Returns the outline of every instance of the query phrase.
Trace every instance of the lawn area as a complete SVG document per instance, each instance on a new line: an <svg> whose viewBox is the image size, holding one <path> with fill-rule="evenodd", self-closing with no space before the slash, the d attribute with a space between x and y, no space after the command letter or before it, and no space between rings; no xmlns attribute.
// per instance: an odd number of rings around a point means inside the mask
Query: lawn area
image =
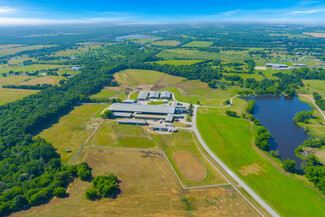
<svg viewBox="0 0 325 217"><path fill-rule="evenodd" d="M214 42L204 41L194 41L190 42L181 46L185 47L208 47L212 45L213 43Z"/></svg>
<svg viewBox="0 0 325 217"><path fill-rule="evenodd" d="M201 60L161 60L163 61L148 62L150 63L154 63L162 65L166 64L171 65L179 66L180 65L190 65L195 64L203 61Z"/></svg>
<svg viewBox="0 0 325 217"><path fill-rule="evenodd" d="M225 109L200 108L198 112L198 117L197 122L198 128L205 141L212 151L254 190L270 205L283 216L323 216L325 212L325 200L323 196L313 188L311 183L307 182L304 177L284 173L274 164L270 161L252 145L252 130L250 125L244 118L236 118L225 116Z"/></svg>
<svg viewBox="0 0 325 217"><path fill-rule="evenodd" d="M84 144L89 137L94 131L98 126L102 118L92 117L95 113L104 106L100 104L82 104L84 105L77 106L68 114L60 118L59 122L55 124L49 128L43 131L39 135L45 139L49 142L51 142L61 156L61 160L66 163L78 148L83 144ZM66 152L66 148L72 151L70 152Z"/></svg>
<svg viewBox="0 0 325 217"><path fill-rule="evenodd" d="M153 44L159 46L176 46L180 44L180 42L176 40L164 40L162 41L157 41L151 44Z"/></svg>
<svg viewBox="0 0 325 217"><path fill-rule="evenodd" d="M139 94L139 92L134 92L128 97L132 100L136 100Z"/></svg>
<svg viewBox="0 0 325 217"><path fill-rule="evenodd" d="M91 96L90 98L98 99L107 98L117 98L124 92L122 91L112 90L104 88L105 89L103 89L98 93Z"/></svg>
<svg viewBox="0 0 325 217"><path fill-rule="evenodd" d="M160 146L165 153L176 172L180 178L185 187L200 186L206 185L223 184L227 182L221 175L218 171L214 169L212 165L208 162L200 152L195 143L191 132L184 130L179 130L179 132L171 134L151 134L154 139ZM206 170L206 174L199 180L195 181L188 178L183 174L186 174L186 166L193 167L193 175L200 173L202 169ZM191 154L193 159L185 159L184 165L181 167L176 164L175 153L178 153L180 151ZM198 160L201 165L202 163L202 168L198 167L199 168L195 167L195 160Z"/></svg>
<svg viewBox="0 0 325 217"><path fill-rule="evenodd" d="M2 88L2 84L3 85L20 84L21 83L28 79L28 77L27 76L19 75L21 76L16 76L0 77L0 105L1 105L15 101L21 99L26 96L37 93L39 91L37 90L32 90L18 89L14 89Z"/></svg>
<svg viewBox="0 0 325 217"><path fill-rule="evenodd" d="M66 198L54 198L48 203L40 206L36 206L24 211L12 214L12 216L26 217L43 216L63 217L70 216L176 216L248 216L252 217L259 216L253 208L235 191L231 188L220 187L184 190L180 186L176 178L165 157L159 153L155 152L88 148L84 148L80 155L77 157L75 163L87 162L92 169L93 176L100 175L107 175L112 173L118 176L121 193L114 199L105 198L95 201L89 201L84 196L84 192L91 186L91 182L85 182L78 180L74 181L68 188L67 192L70 196Z"/></svg>

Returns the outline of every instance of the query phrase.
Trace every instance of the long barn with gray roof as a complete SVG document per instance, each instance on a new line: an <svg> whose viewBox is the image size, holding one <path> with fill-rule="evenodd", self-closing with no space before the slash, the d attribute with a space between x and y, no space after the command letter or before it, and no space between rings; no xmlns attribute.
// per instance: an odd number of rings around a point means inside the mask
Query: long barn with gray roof
<svg viewBox="0 0 325 217"><path fill-rule="evenodd" d="M133 112L145 114L152 114L161 115L174 114L175 112L176 106L158 105L150 105L132 104L120 103L117 103L113 104L107 109L114 112Z"/></svg>

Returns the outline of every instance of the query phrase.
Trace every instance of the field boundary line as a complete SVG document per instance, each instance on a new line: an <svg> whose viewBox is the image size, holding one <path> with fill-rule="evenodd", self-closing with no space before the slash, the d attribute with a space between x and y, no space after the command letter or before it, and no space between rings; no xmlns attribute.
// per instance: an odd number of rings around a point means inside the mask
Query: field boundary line
<svg viewBox="0 0 325 217"><path fill-rule="evenodd" d="M65 164L69 166L79 154L85 146L97 131L101 126L104 123L105 119L104 119L94 131L88 138L85 142L85 143L82 144L75 153L70 159L67 163L68 164Z"/></svg>
<svg viewBox="0 0 325 217"><path fill-rule="evenodd" d="M99 110L92 115L89 119L93 118L102 108L106 106L106 104L104 104Z"/></svg>
<svg viewBox="0 0 325 217"><path fill-rule="evenodd" d="M229 183L225 183L221 184L209 185L202 186L198 186L188 187L184 188L185 190L192 189L207 188L212 187L224 186L228 186L232 184Z"/></svg>
<svg viewBox="0 0 325 217"><path fill-rule="evenodd" d="M124 150L137 151L142 151L155 152L164 153L163 151L154 149L149 149L137 148L133 148L117 147L113 147L97 146L86 146L86 145L83 147L88 148L96 148L101 149L99 148L108 149Z"/></svg>

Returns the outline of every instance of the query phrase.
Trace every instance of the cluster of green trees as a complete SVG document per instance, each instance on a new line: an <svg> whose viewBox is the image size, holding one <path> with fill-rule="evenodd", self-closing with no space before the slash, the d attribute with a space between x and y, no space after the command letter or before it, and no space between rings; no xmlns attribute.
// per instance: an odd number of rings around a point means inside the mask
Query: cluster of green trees
<svg viewBox="0 0 325 217"><path fill-rule="evenodd" d="M300 111L302 112L298 112L295 114L294 121L297 123L301 122L306 123L310 122L309 121L309 118L310 120L313 116L312 113L313 115L313 111Z"/></svg>
<svg viewBox="0 0 325 217"><path fill-rule="evenodd" d="M72 109L75 104L81 102L90 95L98 93L105 86L112 86L116 85L112 75L117 72L128 68L128 66L123 64L117 65L113 56L112 61L107 60L111 57L104 56L105 60L101 61L95 58L85 61L85 68L81 73L69 79L64 85L51 87L17 101L0 106L0 214L9 213L14 210L18 210L25 206L27 201L29 205L36 205L46 201L52 197L55 189L59 187L64 187L69 177L75 175L84 180L88 180L91 176L91 172L87 164L82 164L78 166L65 167L61 165L59 156L51 144L40 138L33 139L32 134L36 134L64 114ZM147 56L138 47L125 45L127 49L124 62L131 61ZM118 54L121 48L112 46L108 52ZM57 189L55 194L60 195L61 190Z"/></svg>
<svg viewBox="0 0 325 217"><path fill-rule="evenodd" d="M231 117L238 117L236 112L234 111L227 110L225 113L227 113L225 114Z"/></svg>
<svg viewBox="0 0 325 217"><path fill-rule="evenodd" d="M325 100L323 99L322 98L319 94L315 92L314 94L313 92L313 96L315 100L316 105L317 105L323 110L325 110Z"/></svg>
<svg viewBox="0 0 325 217"><path fill-rule="evenodd" d="M255 113L254 112L255 106L255 101L253 100L249 100L246 107L246 113L251 114Z"/></svg>
<svg viewBox="0 0 325 217"><path fill-rule="evenodd" d="M255 143L257 147L264 151L269 151L270 143L269 145L269 140L271 135L264 126L259 126L257 130L255 139Z"/></svg>
<svg viewBox="0 0 325 217"><path fill-rule="evenodd" d="M325 138L323 137L316 137L312 136L307 140L302 143L304 144L299 145L295 151L296 155L303 160L302 168L305 173L306 177L312 182L314 183L315 187L316 187L325 194L325 167L313 153L308 153L307 155L303 154L306 147L319 148L321 148L325 146Z"/></svg>
<svg viewBox="0 0 325 217"><path fill-rule="evenodd" d="M95 178L92 182L92 187L89 188L85 193L85 197L90 200L93 200L100 199L100 197L108 198L112 198L116 197L119 191L118 185L118 181L117 176L113 175L114 174L110 174L107 176L103 175L99 175L95 177Z"/></svg>
<svg viewBox="0 0 325 217"><path fill-rule="evenodd" d="M108 110L106 110L102 115L101 117L107 119L105 118L111 119L115 118L114 113L112 111Z"/></svg>
<svg viewBox="0 0 325 217"><path fill-rule="evenodd" d="M38 90L43 90L47 88L52 87L52 85L50 84L38 84L34 85L5 85L1 86L4 88L17 89L23 89Z"/></svg>

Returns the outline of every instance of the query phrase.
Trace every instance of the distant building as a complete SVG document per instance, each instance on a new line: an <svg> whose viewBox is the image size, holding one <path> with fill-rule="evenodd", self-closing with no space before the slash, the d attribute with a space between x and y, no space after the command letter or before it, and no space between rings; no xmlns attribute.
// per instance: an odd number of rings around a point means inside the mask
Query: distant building
<svg viewBox="0 0 325 217"><path fill-rule="evenodd" d="M126 118L130 118L131 117L133 113L121 112L115 112L113 113L115 117Z"/></svg>
<svg viewBox="0 0 325 217"><path fill-rule="evenodd" d="M287 65L283 64L268 63L267 62L266 67L272 67L274 69L280 69L287 68Z"/></svg>
<svg viewBox="0 0 325 217"><path fill-rule="evenodd" d="M177 113L178 113L182 114L187 113L187 108L184 106L176 106L175 111Z"/></svg>
<svg viewBox="0 0 325 217"><path fill-rule="evenodd" d="M293 63L293 66L304 67L306 67L306 64L301 64Z"/></svg>
<svg viewBox="0 0 325 217"><path fill-rule="evenodd" d="M168 131L168 128L165 126L161 126L157 125L155 126L151 126L150 129L156 131Z"/></svg>
<svg viewBox="0 0 325 217"><path fill-rule="evenodd" d="M147 100L148 98L149 93L146 91L140 91L138 95L137 100Z"/></svg>
<svg viewBox="0 0 325 217"><path fill-rule="evenodd" d="M172 95L169 91L163 91L162 93L161 91L160 98L163 99L171 99Z"/></svg>
<svg viewBox="0 0 325 217"><path fill-rule="evenodd" d="M127 100L123 100L122 103L130 104L137 103L137 100L125 99Z"/></svg>
<svg viewBox="0 0 325 217"><path fill-rule="evenodd" d="M158 99L160 94L160 93L155 91L151 91L149 95L149 98L152 99Z"/></svg>
<svg viewBox="0 0 325 217"><path fill-rule="evenodd" d="M117 123L120 124L135 125L147 125L147 121L143 120L136 120L130 119L128 120L117 120Z"/></svg>
<svg viewBox="0 0 325 217"><path fill-rule="evenodd" d="M175 112L175 106L159 105L146 105L136 104L118 103L114 103L107 109L114 112L123 112L132 113L136 112L138 114L148 114L161 115L174 114Z"/></svg>
<svg viewBox="0 0 325 217"><path fill-rule="evenodd" d="M84 68L81 67L73 66L72 65L71 70L76 71L80 71Z"/></svg>
<svg viewBox="0 0 325 217"><path fill-rule="evenodd" d="M173 122L173 120L174 116L172 114L168 114L166 118L165 117L165 122L169 122L169 123Z"/></svg>

